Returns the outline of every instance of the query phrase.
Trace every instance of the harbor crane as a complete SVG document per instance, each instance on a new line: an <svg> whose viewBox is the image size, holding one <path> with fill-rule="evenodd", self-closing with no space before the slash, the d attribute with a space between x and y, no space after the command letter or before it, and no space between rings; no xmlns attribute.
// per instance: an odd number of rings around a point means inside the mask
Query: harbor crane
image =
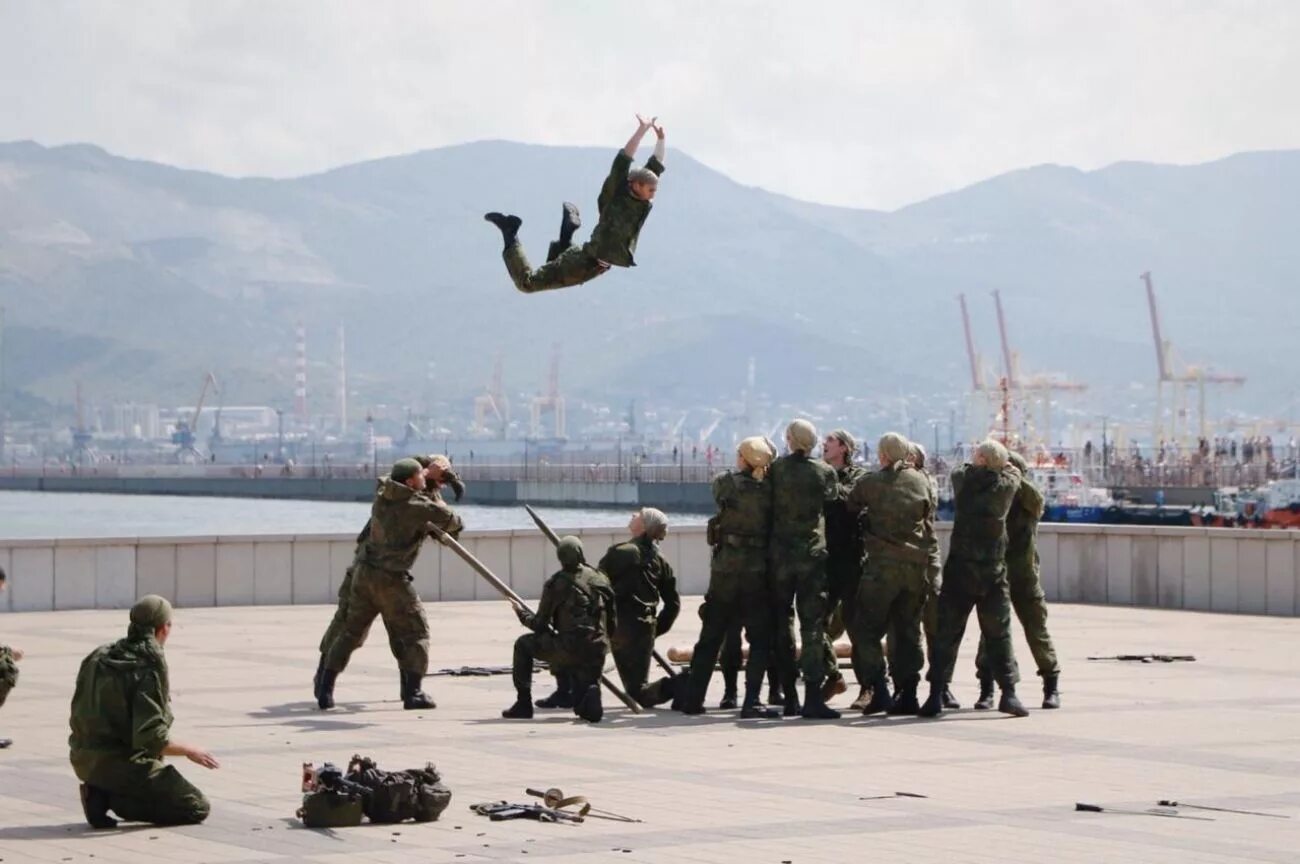
<svg viewBox="0 0 1300 864"><path fill-rule="evenodd" d="M1009 390L1021 400L1023 409L1027 414L1029 407L1035 403L1041 406L1043 442L1050 449L1052 445L1051 404L1054 393L1061 392L1071 393L1086 391L1087 385L1071 381L1060 375L1048 374L1037 374L1022 376L1019 366L1019 355L1011 347L1000 291L994 289L992 293L995 303L1006 380Z"/></svg>
<svg viewBox="0 0 1300 864"><path fill-rule="evenodd" d="M535 438L541 437L542 429L542 418L545 413L550 413L552 417L552 432L555 439L562 440L567 438L566 427L565 401L559 390L560 363L562 352L561 342L553 343L548 378L547 395L534 397L531 404L530 433Z"/></svg>
<svg viewBox="0 0 1300 864"><path fill-rule="evenodd" d="M494 361L492 377L485 393L475 397L474 404L475 420L474 429L481 434L490 430L487 424L489 416L493 419L496 436L501 439L506 438L510 413L508 400L503 391L503 354L497 351Z"/></svg>
<svg viewBox="0 0 1300 864"><path fill-rule="evenodd" d="M205 374L199 396L192 414L187 420L179 411L171 442L177 445L176 462L184 464L192 464L201 460L201 456L195 446L195 434L203 406L209 391L217 391L217 384L214 374L210 371Z"/></svg>
<svg viewBox="0 0 1300 864"><path fill-rule="evenodd" d="M1187 444L1190 436L1187 420L1186 396L1188 390L1195 389L1197 397L1198 437L1209 439L1212 434L1207 421L1206 386L1241 386L1246 380L1244 376L1219 373L1198 365L1185 365L1177 363L1171 344L1162 334L1162 326L1150 271L1145 271L1139 277L1145 285L1154 343L1157 355L1157 389L1155 422L1153 428L1153 446L1158 446L1166 437L1164 424L1166 385L1169 385L1174 404L1172 420L1169 431L1172 439Z"/></svg>
<svg viewBox="0 0 1300 864"><path fill-rule="evenodd" d="M86 424L81 381L78 380L75 385L76 426L71 430L72 444L71 463L79 468L92 466L98 462L99 454L94 445L94 436Z"/></svg>

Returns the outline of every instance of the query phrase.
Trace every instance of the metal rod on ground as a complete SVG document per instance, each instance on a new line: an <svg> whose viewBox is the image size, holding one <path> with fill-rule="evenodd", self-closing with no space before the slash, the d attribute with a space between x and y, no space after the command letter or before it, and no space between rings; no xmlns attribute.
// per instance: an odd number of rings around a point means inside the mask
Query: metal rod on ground
<svg viewBox="0 0 1300 864"><path fill-rule="evenodd" d="M452 537L429 522L430 533L440 542L450 548L491 585L517 608L531 613L532 611L521 597ZM612 693L635 714L643 713L640 705L602 673L599 680L601 684Z"/></svg>
<svg viewBox="0 0 1300 864"><path fill-rule="evenodd" d="M559 543L559 538L555 533L529 505L524 505L526 510L542 532L556 547ZM672 679L679 674L657 651L652 649L652 657Z"/></svg>
<svg viewBox="0 0 1300 864"><path fill-rule="evenodd" d="M1130 815L1149 816L1195 820L1200 821L1216 821L1208 817L1201 817L1172 813L1167 813L1150 810L1139 810L1104 808L1098 805L1080 803L1076 803L1076 811Z"/></svg>
<svg viewBox="0 0 1300 864"><path fill-rule="evenodd" d="M1157 803L1165 807L1178 807L1210 811L1277 818L1290 819L1289 815L1262 812L1193 804L1171 800L1162 800Z"/></svg>
<svg viewBox="0 0 1300 864"><path fill-rule="evenodd" d="M891 799L899 797L914 798L924 799L929 797L920 793L900 792L896 792L888 795L864 796L860 796L857 800L872 800Z"/></svg>

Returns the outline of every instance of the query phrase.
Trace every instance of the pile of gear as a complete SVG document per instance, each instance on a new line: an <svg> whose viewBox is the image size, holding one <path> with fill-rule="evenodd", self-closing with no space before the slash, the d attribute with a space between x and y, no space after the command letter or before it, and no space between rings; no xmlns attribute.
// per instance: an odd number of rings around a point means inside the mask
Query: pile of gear
<svg viewBox="0 0 1300 864"><path fill-rule="evenodd" d="M373 823L392 824L412 820L419 822L434 822L450 804L451 792L443 783L435 766L429 762L422 768L391 772L379 769L372 759L353 755L345 773L332 763L304 763L302 779L303 802L296 814L307 828L334 828L361 825L363 815Z"/></svg>

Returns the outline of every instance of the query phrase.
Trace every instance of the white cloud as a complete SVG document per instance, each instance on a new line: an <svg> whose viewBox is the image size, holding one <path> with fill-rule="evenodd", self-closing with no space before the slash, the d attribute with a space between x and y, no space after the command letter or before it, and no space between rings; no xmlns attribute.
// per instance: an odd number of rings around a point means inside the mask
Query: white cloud
<svg viewBox="0 0 1300 864"><path fill-rule="evenodd" d="M1300 147L1300 113L1294 110L1294 84L1300 77L1300 5L1288 2L1006 2L900 3L570 2L241 2L9 0L0 10L0 139L32 138L47 143L90 141L122 154L233 174L293 175L352 161L482 138L500 138L556 144L620 144L637 109L662 115L671 142L738 180L808 199L859 206L894 207L1017 167L1051 161L1091 168L1124 158L1193 163L1245 149Z"/></svg>

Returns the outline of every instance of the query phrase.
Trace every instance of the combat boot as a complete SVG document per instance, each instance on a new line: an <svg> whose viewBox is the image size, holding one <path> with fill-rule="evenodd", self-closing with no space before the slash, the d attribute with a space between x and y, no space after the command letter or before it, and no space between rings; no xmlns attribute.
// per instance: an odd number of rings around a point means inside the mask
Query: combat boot
<svg viewBox="0 0 1300 864"><path fill-rule="evenodd" d="M865 709L870 702L872 693L871 688L860 685L858 697L850 704L850 709L859 712Z"/></svg>
<svg viewBox="0 0 1300 864"><path fill-rule="evenodd" d="M761 685L753 686L747 685L744 702L741 709L740 718L745 719L776 719L781 715L777 709L767 707L760 702Z"/></svg>
<svg viewBox="0 0 1300 864"><path fill-rule="evenodd" d="M510 707L502 711L502 717L508 719L532 719L534 715L533 705L531 698L531 692L526 690L519 690L517 694L516 702Z"/></svg>
<svg viewBox="0 0 1300 864"><path fill-rule="evenodd" d="M86 820L92 828L102 830L116 827L117 821L108 815L110 799L107 791L95 786L83 783L79 787L80 798Z"/></svg>
<svg viewBox="0 0 1300 864"><path fill-rule="evenodd" d="M944 709L944 692L947 685L937 682L931 682L931 688L928 698L918 711L918 716L929 718L941 716Z"/></svg>
<svg viewBox="0 0 1300 864"><path fill-rule="evenodd" d="M485 220L495 225L501 231L505 249L508 249L517 242L517 233L523 221L517 216L504 214L497 212L489 212L484 215Z"/></svg>
<svg viewBox="0 0 1300 864"><path fill-rule="evenodd" d="M799 715L805 719L823 720L838 719L842 716L840 712L828 706L823 697L822 682L810 680L806 682L804 704Z"/></svg>
<svg viewBox="0 0 1300 864"><path fill-rule="evenodd" d="M796 691L792 689L785 693L782 712L784 717L789 717L800 716L802 712L802 704Z"/></svg>
<svg viewBox="0 0 1300 864"><path fill-rule="evenodd" d="M1016 717L1025 717L1029 715L1029 712L1017 697L1013 684L1002 685L1002 691L1000 700L998 706L998 711Z"/></svg>
<svg viewBox="0 0 1300 864"><path fill-rule="evenodd" d="M318 662L318 666L313 678L314 694L315 698L319 699L322 674L325 668L325 656L323 653Z"/></svg>
<svg viewBox="0 0 1300 864"><path fill-rule="evenodd" d="M719 704L719 709L724 710L729 710L737 707L737 684L738 674L737 670L723 670L724 686L724 693Z"/></svg>
<svg viewBox="0 0 1300 864"><path fill-rule="evenodd" d="M990 678L986 678L980 677L979 682L980 688L979 695L973 706L976 710L987 710L992 708L994 703L994 681Z"/></svg>
<svg viewBox="0 0 1300 864"><path fill-rule="evenodd" d="M950 686L946 686L944 691L943 698L945 709L952 710L960 709L961 705L953 693Z"/></svg>
<svg viewBox="0 0 1300 864"><path fill-rule="evenodd" d="M567 248L572 242L572 236L581 225L581 221L578 208L574 203L564 202L562 206L562 218L559 236L559 241L562 246Z"/></svg>
<svg viewBox="0 0 1300 864"><path fill-rule="evenodd" d="M769 684L767 704L772 705L782 705L786 700L783 686L773 668L769 668L768 680Z"/></svg>
<svg viewBox="0 0 1300 864"><path fill-rule="evenodd" d="M333 692L338 672L327 669L321 669L315 695L320 710L329 710L335 706Z"/></svg>
<svg viewBox="0 0 1300 864"><path fill-rule="evenodd" d="M6 749L10 747L13 743L12 739L4 738L0 738L0 749Z"/></svg>
<svg viewBox="0 0 1300 864"><path fill-rule="evenodd" d="M401 672L401 695L404 709L411 710L433 709L437 707L435 702L422 690L422 674L418 672Z"/></svg>
<svg viewBox="0 0 1300 864"><path fill-rule="evenodd" d="M1059 709L1061 704L1059 689L1059 674L1043 675L1043 689L1044 697L1042 705L1042 709Z"/></svg>
<svg viewBox="0 0 1300 864"><path fill-rule="evenodd" d="M874 681L870 688L870 698L862 709L862 714L866 716L889 711L893 704L886 679L882 676Z"/></svg>
<svg viewBox="0 0 1300 864"><path fill-rule="evenodd" d="M574 708L575 714L586 721L593 723L600 722L603 716L603 708L600 689L599 685L593 684L586 687L577 701Z"/></svg>
<svg viewBox="0 0 1300 864"><path fill-rule="evenodd" d="M556 690L550 695L536 701L536 707L546 709L571 709L574 705L571 679L567 672L558 672L555 676Z"/></svg>
<svg viewBox="0 0 1300 864"><path fill-rule="evenodd" d="M892 705L886 709L886 714L893 716L915 716L919 714L920 707L917 697L917 685L913 684L899 689L894 695Z"/></svg>

